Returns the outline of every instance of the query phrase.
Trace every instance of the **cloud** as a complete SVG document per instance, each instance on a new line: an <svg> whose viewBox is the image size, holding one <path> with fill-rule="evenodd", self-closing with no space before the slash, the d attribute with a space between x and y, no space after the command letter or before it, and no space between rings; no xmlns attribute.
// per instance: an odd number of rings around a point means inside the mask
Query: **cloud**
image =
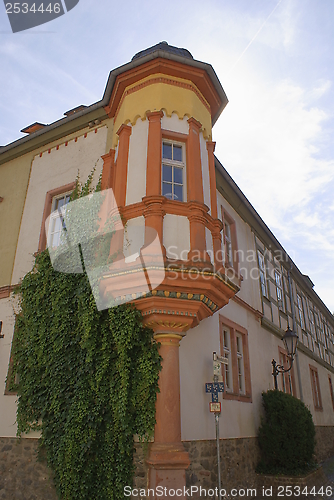
<svg viewBox="0 0 334 500"><path fill-rule="evenodd" d="M333 223L334 161L325 159L321 155L327 125L330 117L327 112L318 105L318 99L327 93L331 87L331 81L319 81L314 88L304 88L289 79L278 81L264 81L255 74L247 73L247 79L241 77L242 67L230 82L228 94L230 101L214 129L214 138L217 142L216 154L242 190L271 229L286 248L296 248L299 261L295 263L302 266L305 273L312 275L312 268L325 290L325 282L332 278L334 283L334 234ZM319 258L326 263L322 273L311 261ZM326 294L325 298L334 310L334 299Z"/></svg>

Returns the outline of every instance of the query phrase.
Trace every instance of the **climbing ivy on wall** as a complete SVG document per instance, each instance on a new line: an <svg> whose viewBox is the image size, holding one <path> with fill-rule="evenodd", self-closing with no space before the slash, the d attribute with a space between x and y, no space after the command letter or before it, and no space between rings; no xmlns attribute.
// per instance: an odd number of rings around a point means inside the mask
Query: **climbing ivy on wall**
<svg viewBox="0 0 334 500"><path fill-rule="evenodd" d="M133 471L134 435L145 436L153 432L155 420L155 405L161 361L157 346L152 339L152 331L143 327L140 312L128 304L102 311L97 310L86 274L65 274L53 270L47 250L37 255L34 267L24 278L18 292L20 299L20 311L16 318L15 341L13 347L14 367L19 377L18 387L13 387L18 393L18 405L17 414L18 436L37 428L41 430L41 440L45 447L48 463L54 471L55 482L60 498L67 500L119 500L124 497L123 486L132 484ZM74 198L89 194L92 178L82 188L77 181Z"/></svg>

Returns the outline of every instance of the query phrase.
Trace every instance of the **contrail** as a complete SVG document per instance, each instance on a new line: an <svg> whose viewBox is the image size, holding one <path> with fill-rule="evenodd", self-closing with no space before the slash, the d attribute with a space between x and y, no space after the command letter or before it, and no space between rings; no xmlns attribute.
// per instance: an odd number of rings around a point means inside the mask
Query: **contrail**
<svg viewBox="0 0 334 500"><path fill-rule="evenodd" d="M252 39L248 44L229 71L228 75L229 75L238 63L250 46L254 41L264 26L277 8L281 2L283 0L279 0L277 4L266 19L265 20L258 30L255 35Z"/></svg>

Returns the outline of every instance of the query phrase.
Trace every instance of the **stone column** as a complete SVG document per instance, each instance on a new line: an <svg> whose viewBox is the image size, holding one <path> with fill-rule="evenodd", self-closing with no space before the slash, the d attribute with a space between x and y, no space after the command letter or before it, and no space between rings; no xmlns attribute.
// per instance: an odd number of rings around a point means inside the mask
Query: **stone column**
<svg viewBox="0 0 334 500"><path fill-rule="evenodd" d="M103 166L101 184L101 190L107 189L111 188L114 189L114 184L115 170L114 165L115 151L114 149L110 149L109 153L106 154L102 156L103 162Z"/></svg>
<svg viewBox="0 0 334 500"><path fill-rule="evenodd" d="M122 207L125 206L126 200L127 179L128 163L129 147L130 137L132 130L130 126L123 124L116 133L119 137L118 154L116 162L115 182L114 187L114 193L115 197L118 207Z"/></svg>
<svg viewBox="0 0 334 500"><path fill-rule="evenodd" d="M211 141L207 141L206 145L208 153L209 176L210 180L210 188L211 210L211 214L214 219L218 218L217 203L217 197L216 178L215 171L214 156L214 152L216 143Z"/></svg>
<svg viewBox="0 0 334 500"><path fill-rule="evenodd" d="M163 239L163 222L164 212L162 207L164 199L161 195L161 174L162 144L161 121L163 115L163 111L155 111L147 114L149 122L148 138L147 159L146 184L146 195L143 199L145 207L144 211L145 223L145 245L150 245L149 253L153 254L160 255L162 250L163 256L167 255L165 249L162 245ZM158 235L161 243L161 248L154 249L151 245L152 232L150 228L154 229Z"/></svg>
<svg viewBox="0 0 334 500"><path fill-rule="evenodd" d="M147 460L149 467L149 487L154 489L158 486L165 488L174 490L178 489L182 490L182 495L177 498L185 499L183 493L186 482L185 471L190 464L188 452L186 452L181 441L180 395L179 358L179 343L183 336L175 333L156 333L153 338L160 343L160 353L163 359L159 382L160 393L157 394L156 411L156 422L154 440L150 448L149 456ZM153 496L154 500L159 496Z"/></svg>
<svg viewBox="0 0 334 500"><path fill-rule="evenodd" d="M190 225L190 251L187 258L195 262L202 261L211 261L206 251L205 222L204 214L206 211L204 203L202 169L201 164L200 141L199 135L201 124L196 120L191 117L188 121L189 125L189 130L187 168L188 201L190 210L190 216L188 217Z"/></svg>
<svg viewBox="0 0 334 500"><path fill-rule="evenodd" d="M163 115L162 111L146 113L149 121L148 139L147 158L146 187L146 196L155 196L161 194L161 173L162 145L161 122Z"/></svg>
<svg viewBox="0 0 334 500"><path fill-rule="evenodd" d="M188 202L193 201L204 203L202 169L201 164L200 141L199 135L202 124L193 118L188 119L189 127L188 151L187 166L187 170Z"/></svg>

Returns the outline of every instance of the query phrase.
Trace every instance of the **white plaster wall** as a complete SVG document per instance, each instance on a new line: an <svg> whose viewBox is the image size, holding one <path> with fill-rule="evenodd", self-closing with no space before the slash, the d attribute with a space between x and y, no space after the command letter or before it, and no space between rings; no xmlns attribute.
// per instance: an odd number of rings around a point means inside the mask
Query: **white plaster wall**
<svg viewBox="0 0 334 500"><path fill-rule="evenodd" d="M188 118L186 115L181 121L177 115L176 113L172 113L171 117L169 117L164 114L164 115L161 120L161 125L162 129L163 129L180 133L187 134L189 133L189 129Z"/></svg>
<svg viewBox="0 0 334 500"><path fill-rule="evenodd" d="M302 384L303 397L305 405L308 407L312 415L314 423L320 426L334 425L334 415L330 392L328 376L329 374L332 380L332 384L334 384L334 374L318 363L314 360L310 358L303 352L299 351L299 360ZM317 368L320 388L323 411L316 411L314 406L310 370L309 365ZM295 368L295 373L296 383L298 383L296 365Z"/></svg>
<svg viewBox="0 0 334 500"><path fill-rule="evenodd" d="M223 207L230 216L234 219L236 227L238 253L239 259L239 270L243 278L241 285L241 289L237 295L245 301L255 309L262 311L259 278L259 274L257 260L257 256L255 248L255 241L254 236L249 225L242 220L235 210L234 210L217 190L217 201L218 217L222 219L222 212L221 207Z"/></svg>
<svg viewBox="0 0 334 500"><path fill-rule="evenodd" d="M215 421L213 415L209 411L209 403L212 397L205 392L205 382L213 382L212 363L212 351L221 352L219 332L219 318L220 314L248 330L248 344L249 354L252 398L251 402L246 402L226 400L219 396L219 400L222 404L222 411L220 419L220 438L253 437L257 435L262 409L262 403L261 392L273 388L272 366L270 361L274 358L278 360L278 346L282 342L267 330L263 329L252 313L233 301L211 317L204 320L195 328L188 331L186 337L180 342L180 377L181 399L181 428L182 440L203 440L215 438Z"/></svg>
<svg viewBox="0 0 334 500"><path fill-rule="evenodd" d="M145 228L145 220L144 215L136 218L129 220L126 225L124 236L124 240L123 251L126 261L129 262L136 259L140 254L140 249L144 246Z"/></svg>
<svg viewBox="0 0 334 500"><path fill-rule="evenodd" d="M146 194L146 176L147 154L148 130L148 120L143 121L139 118L136 123L132 128L132 132L130 137L128 165L126 201L126 206L141 201Z"/></svg>
<svg viewBox="0 0 334 500"><path fill-rule="evenodd" d="M205 393L205 382L212 382L212 351L221 352L219 333L219 314L245 328L248 332L248 344L250 367L252 402L244 402L224 400L220 394L219 400L222 404L222 411L220 419L220 438L253 437L257 435L261 417L263 413L261 392L274 388L271 362L273 358L279 361L279 347L283 348L283 342L271 332L261 326L254 314L232 300L213 316L202 321L196 328L189 330L180 343L180 378L181 400L181 428L182 440L203 440L215 438L215 423L213 415L209 411L210 395ZM334 426L334 414L329 389L328 375L329 371L301 352L299 354L304 402L311 412L316 426ZM318 369L318 373L323 407L323 411L315 411L314 407L310 376L309 363ZM300 399L296 361L294 371L296 390L296 396ZM279 388L281 385L281 378L279 377ZM331 373L333 382L334 377Z"/></svg>
<svg viewBox="0 0 334 500"><path fill-rule="evenodd" d="M215 438L215 421L213 415L209 411L209 403L212 397L205 392L205 382L213 382L212 363L212 355L214 351L221 353L219 330L219 312L204 320L193 330L188 331L187 335L180 343L180 373L181 395L181 428L182 440L203 440ZM220 419L220 438L247 437L255 436L259 423L259 415L261 402L257 396L261 394L258 381L259 377L253 374L254 369L260 369L258 363L254 360L253 351L249 345L253 402L244 402L224 400L220 394L219 400L222 404L222 411ZM235 303L231 303L220 311L224 316L236 322L248 330L252 329L254 334L254 320L248 318L248 313ZM248 321L252 324L250 328Z"/></svg>
<svg viewBox="0 0 334 500"><path fill-rule="evenodd" d="M0 339L0 437L15 437L17 432L16 415L16 403L17 399L16 395L5 395L6 378L8 373L9 364L12 345L13 334L15 319L14 311L18 311L17 299L14 299L13 294L11 297L2 299L0 301L0 319L3 323L2 333L5 337ZM32 432L24 436L30 438L39 437L39 433L35 432Z"/></svg>
<svg viewBox="0 0 334 500"><path fill-rule="evenodd" d="M0 339L0 422L0 437L15 437L17 428L16 423L16 395L4 395L5 387L5 383L7 375L9 363L14 324L14 315L13 310L14 302L11 298L0 299L0 318L3 322L3 326L2 333L4 334L4 338Z"/></svg>
<svg viewBox="0 0 334 500"><path fill-rule="evenodd" d="M190 227L188 217L166 214L163 223L163 244L166 249L166 254L168 258L187 260L187 255L190 250Z"/></svg>
<svg viewBox="0 0 334 500"><path fill-rule="evenodd" d="M201 160L202 172L203 186L204 202L209 208L209 212L211 215L211 208L210 187L209 167L208 158L208 152L206 148L206 142L203 136L203 132L200 132L200 144Z"/></svg>
<svg viewBox="0 0 334 500"><path fill-rule="evenodd" d="M21 224L14 266L12 282L17 283L32 267L34 260L33 254L38 250L38 246L42 220L46 194L49 191L75 181L79 170L80 179L84 184L95 165L96 167L95 180L97 180L102 170L103 162L101 156L105 154L107 134L107 127L101 127L88 133L87 137L79 136L76 143L74 139L69 141L66 147L64 143L60 144L59 149L54 148L49 152L45 151L41 158L38 154L33 160L28 188Z"/></svg>

